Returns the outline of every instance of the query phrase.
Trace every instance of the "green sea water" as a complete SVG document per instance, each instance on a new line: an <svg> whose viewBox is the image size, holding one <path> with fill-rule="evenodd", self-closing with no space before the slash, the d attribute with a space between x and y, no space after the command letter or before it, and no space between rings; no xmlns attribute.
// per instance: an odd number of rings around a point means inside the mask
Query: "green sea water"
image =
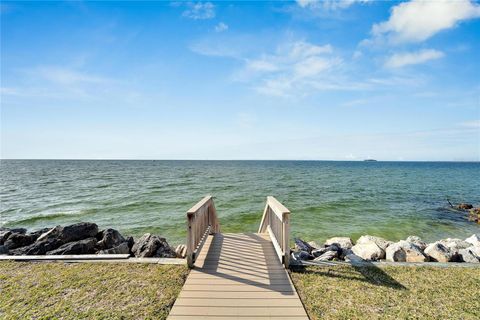
<svg viewBox="0 0 480 320"><path fill-rule="evenodd" d="M185 242L186 211L205 195L210 194L214 197L223 232L257 232L267 195L273 195L291 210L292 236L320 242L331 236L349 236L355 239L364 234L383 236L391 240L398 240L415 234L429 241L447 237L464 238L480 231L480 225L467 221L464 215L447 210L447 198L456 203L467 202L480 206L480 163L424 162L348 162L326 161L158 161L62 160L1 160L0 165L0 225L8 227L23 227L34 229L85 221L95 222L101 227L112 227L120 230L123 234L137 236L147 232L164 236L172 245Z"/></svg>

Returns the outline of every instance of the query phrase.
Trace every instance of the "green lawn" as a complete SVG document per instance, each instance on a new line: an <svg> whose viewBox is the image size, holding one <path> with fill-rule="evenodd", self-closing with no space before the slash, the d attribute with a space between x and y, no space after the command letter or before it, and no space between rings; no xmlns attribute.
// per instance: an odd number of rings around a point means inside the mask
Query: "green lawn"
<svg viewBox="0 0 480 320"><path fill-rule="evenodd" d="M63 263L1 262L0 267L0 319L70 319L74 318L95 319L165 319L179 292L188 273L188 268L184 266L172 265L122 263L117 264L109 263L83 263L69 264Z"/></svg>
<svg viewBox="0 0 480 320"><path fill-rule="evenodd" d="M292 278L309 314L311 319L463 319L480 319L480 268L446 268L424 267L380 267L327 266L323 267L310 267L292 273Z"/></svg>

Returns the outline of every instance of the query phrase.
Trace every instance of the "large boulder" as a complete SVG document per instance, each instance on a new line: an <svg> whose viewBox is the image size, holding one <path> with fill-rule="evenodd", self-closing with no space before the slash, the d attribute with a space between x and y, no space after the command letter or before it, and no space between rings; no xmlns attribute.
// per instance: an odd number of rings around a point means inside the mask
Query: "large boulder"
<svg viewBox="0 0 480 320"><path fill-rule="evenodd" d="M15 249L21 247L27 246L35 242L36 238L37 237L27 234L17 233L13 233L4 241L4 245L10 250Z"/></svg>
<svg viewBox="0 0 480 320"><path fill-rule="evenodd" d="M476 251L477 251L475 247L471 246L473 247L465 249L460 249L459 252L459 254L463 262L472 263L480 263L480 255L478 255Z"/></svg>
<svg viewBox="0 0 480 320"><path fill-rule="evenodd" d="M473 234L472 236L466 239L465 238L465 242L467 242L471 244L471 245L478 246L480 247L480 236L476 234Z"/></svg>
<svg viewBox="0 0 480 320"><path fill-rule="evenodd" d="M25 247L21 247L13 250L11 250L9 254L14 255L43 255L50 251L54 250L64 244L63 242L54 238L49 239L45 239L41 241L37 241L30 245Z"/></svg>
<svg viewBox="0 0 480 320"><path fill-rule="evenodd" d="M460 239L456 239L446 238L448 239L443 239L437 242L443 245L447 248L448 248L450 252L452 255L452 257L450 261L461 261L461 257L459 256L459 252L461 249L465 249L471 246L471 244L467 242Z"/></svg>
<svg viewBox="0 0 480 320"><path fill-rule="evenodd" d="M330 238L325 241L325 246L329 246L333 244L334 244L341 248L342 249L350 249L353 247L353 243L351 238L347 237L332 237L334 238Z"/></svg>
<svg viewBox="0 0 480 320"><path fill-rule="evenodd" d="M91 238L96 236L98 232L98 227L96 224L87 222L83 222L63 227L57 226L51 229L47 232L41 235L36 241L42 241L46 239L51 239L55 238L65 243Z"/></svg>
<svg viewBox="0 0 480 320"><path fill-rule="evenodd" d="M334 250L330 250L328 251L327 251L321 255L315 258L314 261L328 261L333 260L333 259L338 257L338 251Z"/></svg>
<svg viewBox="0 0 480 320"><path fill-rule="evenodd" d="M426 247L427 245L420 237L416 236L410 236L405 240L408 242L413 244L419 248L419 249L423 251Z"/></svg>
<svg viewBox="0 0 480 320"><path fill-rule="evenodd" d="M97 238L99 240L97 244L97 248L100 250L104 250L113 248L118 246L126 241L124 237L117 230L109 228L98 233Z"/></svg>
<svg viewBox="0 0 480 320"><path fill-rule="evenodd" d="M389 245L393 243L392 241L389 241L377 236L363 235L365 236L361 236L357 241L356 244L362 244L375 243L378 247L384 251L385 251L388 246Z"/></svg>
<svg viewBox="0 0 480 320"><path fill-rule="evenodd" d="M454 258L454 254L445 246L439 242L435 242L428 245L424 251L424 252L431 260L439 262L448 262L453 260Z"/></svg>
<svg viewBox="0 0 480 320"><path fill-rule="evenodd" d="M316 249L308 243L298 238L294 238L295 243L295 247L297 251L304 251L308 253L311 253L311 251Z"/></svg>
<svg viewBox="0 0 480 320"><path fill-rule="evenodd" d="M127 242L123 242L117 246L115 246L112 248L101 250L97 253L100 254L128 254L130 253L130 249Z"/></svg>
<svg viewBox="0 0 480 320"><path fill-rule="evenodd" d="M0 230L0 245L3 245L6 240L13 234L25 234L27 230L24 228L9 228L1 227Z"/></svg>
<svg viewBox="0 0 480 320"><path fill-rule="evenodd" d="M174 250L169 246L165 238L163 238L149 233L145 234L135 242L132 248L133 254L137 257L162 257L175 258L176 254Z"/></svg>
<svg viewBox="0 0 480 320"><path fill-rule="evenodd" d="M91 254L95 253L95 246L97 242L95 238L91 237L93 238L89 238L73 242L67 243L54 250L46 252L49 255L64 255L87 254Z"/></svg>
<svg viewBox="0 0 480 320"><path fill-rule="evenodd" d="M303 261L310 260L314 257L312 255L305 251L298 251L296 252L292 252L291 257L292 255L293 260L298 261Z"/></svg>
<svg viewBox="0 0 480 320"><path fill-rule="evenodd" d="M331 245L321 248L313 250L311 253L314 257L319 257L323 255L325 253L329 251L335 251L340 255L342 251L342 249L337 245L339 244L331 244Z"/></svg>
<svg viewBox="0 0 480 320"><path fill-rule="evenodd" d="M419 247L412 243L407 241L402 240L398 242L390 245L386 248L386 260L394 262L425 262L429 259L424 255L422 251Z"/></svg>
<svg viewBox="0 0 480 320"><path fill-rule="evenodd" d="M380 248L375 242L370 242L366 243L358 243L351 248L352 252L357 256L365 260L376 260L383 259L385 255L385 251Z"/></svg>

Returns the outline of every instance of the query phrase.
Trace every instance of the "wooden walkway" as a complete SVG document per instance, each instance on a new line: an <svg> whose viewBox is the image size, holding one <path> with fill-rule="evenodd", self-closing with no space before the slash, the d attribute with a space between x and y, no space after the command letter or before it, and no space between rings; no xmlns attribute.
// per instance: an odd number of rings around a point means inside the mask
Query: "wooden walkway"
<svg viewBox="0 0 480 320"><path fill-rule="evenodd" d="M186 319L239 319L243 320L252 319L271 319L292 320L309 319L285 268L280 261L269 234L262 233L227 234L217 233L207 237L201 250L196 258L194 267L191 271L180 294L173 307L168 318L169 320Z"/></svg>

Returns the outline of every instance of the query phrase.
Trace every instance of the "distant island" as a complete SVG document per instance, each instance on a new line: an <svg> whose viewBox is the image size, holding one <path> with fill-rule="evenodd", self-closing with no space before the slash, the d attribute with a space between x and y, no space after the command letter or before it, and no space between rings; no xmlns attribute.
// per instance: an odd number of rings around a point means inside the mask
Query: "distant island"
<svg viewBox="0 0 480 320"><path fill-rule="evenodd" d="M372 159L366 159L363 161L370 162L375 162L378 160Z"/></svg>

